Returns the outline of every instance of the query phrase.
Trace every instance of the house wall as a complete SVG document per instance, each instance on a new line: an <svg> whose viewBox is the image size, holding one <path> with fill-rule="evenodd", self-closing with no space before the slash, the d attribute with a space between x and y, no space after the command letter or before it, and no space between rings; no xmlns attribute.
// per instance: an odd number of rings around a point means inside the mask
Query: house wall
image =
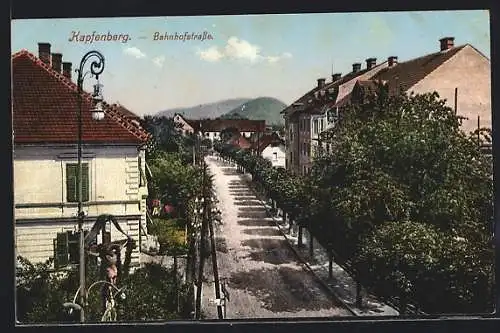
<svg viewBox="0 0 500 333"><path fill-rule="evenodd" d="M435 91L439 92L440 98L447 99L447 105L454 108L455 100L455 88L458 88L457 101L457 114L468 117L468 120L464 120L462 124L462 129L466 132L477 130L477 117L480 116L480 127L491 127L491 68L490 61L477 51L471 46L467 45L455 55L422 80L408 90L418 93L423 93Z"/></svg>
<svg viewBox="0 0 500 333"><path fill-rule="evenodd" d="M180 124L181 124L182 128L181 130L183 133L185 135L194 133L194 130L191 125L190 125L179 115L175 115L174 118L174 122Z"/></svg>
<svg viewBox="0 0 500 333"><path fill-rule="evenodd" d="M316 115L312 115L311 118L311 160L312 162L317 152L318 146L319 148L319 143L320 133L324 131L326 127L326 113L324 114Z"/></svg>
<svg viewBox="0 0 500 333"><path fill-rule="evenodd" d="M287 160L286 164L287 170L288 170L295 174L299 172L299 163L300 151L298 146L299 142L299 125L297 117L293 116L292 118L287 118L285 122L286 132L285 136Z"/></svg>
<svg viewBox="0 0 500 333"><path fill-rule="evenodd" d="M299 169L299 173L306 174L311 166L311 115L307 113L303 113L299 115ZM301 121L303 126L300 126Z"/></svg>
<svg viewBox="0 0 500 333"><path fill-rule="evenodd" d="M281 167L285 168L286 153L285 146L283 145L279 145L275 146L269 145L262 151L261 156L271 161L273 167Z"/></svg>
<svg viewBox="0 0 500 333"><path fill-rule="evenodd" d="M204 132L204 137L207 138L208 138L213 141L214 140L220 139L220 132L210 131L208 132ZM252 134L256 133L254 132L240 132L241 136L245 137L246 138L250 138Z"/></svg>
<svg viewBox="0 0 500 333"><path fill-rule="evenodd" d="M56 233L66 228L74 229L77 220L71 221L77 214L77 203L66 201L66 163L77 163L76 150L74 146L16 146L14 150L14 196L16 227L16 249L19 255L27 256L31 260L40 261L52 256L52 241ZM145 175L145 156L143 150L138 150L136 146L84 146L82 163L89 163L89 201L82 206L89 220L105 213L114 215L119 219L124 230L139 243L139 222L145 223L147 188L144 176L140 185L139 157L141 157L142 174ZM138 246L133 255L133 263L138 262ZM117 232L112 234L112 238L124 238Z"/></svg>

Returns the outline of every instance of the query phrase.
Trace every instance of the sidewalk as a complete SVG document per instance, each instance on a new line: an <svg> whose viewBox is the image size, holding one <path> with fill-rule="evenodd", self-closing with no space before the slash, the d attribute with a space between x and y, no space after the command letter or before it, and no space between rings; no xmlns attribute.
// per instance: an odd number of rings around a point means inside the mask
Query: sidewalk
<svg viewBox="0 0 500 333"><path fill-rule="evenodd" d="M261 194L256 192L255 188L252 186L258 198L266 208L268 213L287 240L293 249L316 277L336 295L349 305L354 312L360 316L395 316L399 315L398 311L380 302L370 295L363 294L364 309L357 308L355 304L356 296L356 285L354 280L340 266L333 262L333 272L332 279L329 279L329 261L327 252L313 236L313 256L309 257L309 244L311 236L306 228L303 229L303 246L298 248L298 242L297 231L292 229L289 234L289 223L284 223L281 217L272 216L270 212L271 206L267 203L267 199L263 199ZM246 181L251 182L251 174L241 175Z"/></svg>

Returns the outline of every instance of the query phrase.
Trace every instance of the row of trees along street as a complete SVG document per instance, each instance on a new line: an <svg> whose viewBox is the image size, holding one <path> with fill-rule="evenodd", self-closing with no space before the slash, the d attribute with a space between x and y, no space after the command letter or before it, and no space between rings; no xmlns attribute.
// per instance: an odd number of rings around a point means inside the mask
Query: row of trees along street
<svg viewBox="0 0 500 333"><path fill-rule="evenodd" d="M219 143L215 147L223 158L234 161L245 171L250 173L255 184L271 201L273 206L282 210L283 217L299 227L299 245L302 237L302 228L306 228L331 254L331 258L349 272L358 283L382 300L398 308L401 314L421 312L430 314L447 313L484 313L493 311L494 255L492 241L493 201L492 158L480 150L482 145L491 142L490 131L480 128L476 133L466 134L459 130L461 118L435 93L416 95L389 95L386 88L380 84L375 94L368 94L344 109L334 127L322 136L322 146L329 144L328 150L321 148L317 151L310 174L306 176L293 175L282 169L272 168L268 161L247 151Z"/></svg>
<svg viewBox="0 0 500 333"><path fill-rule="evenodd" d="M186 280L182 282L181 274L176 267L166 268L158 264L147 264L130 274L127 267L119 272L118 287L126 286L125 292L126 298L117 302L117 321L124 321L187 319L191 318L194 307L193 283L196 279L196 269L200 251L197 247L200 227L196 225L195 199L201 196L202 183L211 188L211 177L206 177L203 181L203 169L200 163L202 159L202 147L207 143L195 139L195 135L183 136L176 130L175 125L171 119L145 116L141 125L152 135L146 154L146 161L150 170L150 176L148 181L149 199L158 198L174 207L175 218L161 216L148 221L149 232L157 236L160 243L159 256L187 256ZM62 304L72 299L78 287L78 270L53 269L53 258L44 263L34 264L23 258L18 258L18 265L16 275L17 303L17 320L22 323L38 323L47 322L78 321L78 314L69 315L63 309ZM86 320L90 322L101 321L102 307L99 287L88 294L88 304L86 308ZM87 286L103 278L97 267L87 260Z"/></svg>

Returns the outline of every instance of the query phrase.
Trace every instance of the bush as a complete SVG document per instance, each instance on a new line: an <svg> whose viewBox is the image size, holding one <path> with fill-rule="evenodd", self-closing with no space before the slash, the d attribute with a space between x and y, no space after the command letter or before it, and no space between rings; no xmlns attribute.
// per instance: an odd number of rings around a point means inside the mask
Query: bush
<svg viewBox="0 0 500 333"><path fill-rule="evenodd" d="M16 293L17 319L22 323L46 323L79 322L79 315L76 311L70 316L63 308L63 303L72 301L79 284L79 276L78 271L55 271L51 269L51 260L38 264L33 264L20 256L16 277ZM123 278L118 287L125 287L126 300L117 300L118 316L118 321L130 321L168 319L173 319L181 317L177 310L177 302L178 298L183 301L185 287L176 280L173 272L158 265L150 264ZM98 284L88 294L88 305L85 310L86 322L99 322L102 316L102 304ZM99 280L97 269L89 266L87 272L87 289L93 283Z"/></svg>
<svg viewBox="0 0 500 333"><path fill-rule="evenodd" d="M160 245L160 250L159 254L163 255L168 254L177 254L185 252L185 224L186 222L182 219L170 219L154 218L152 223L149 228L149 232L154 235L158 236L158 241Z"/></svg>

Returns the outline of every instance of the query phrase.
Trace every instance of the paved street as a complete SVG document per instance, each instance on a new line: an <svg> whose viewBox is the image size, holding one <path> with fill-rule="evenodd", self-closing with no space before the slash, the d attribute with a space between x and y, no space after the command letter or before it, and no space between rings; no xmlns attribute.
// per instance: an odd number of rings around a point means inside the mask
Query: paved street
<svg viewBox="0 0 500 333"><path fill-rule="evenodd" d="M241 179L241 175L235 172L235 168L210 156L207 161L214 179L222 216L222 226L216 229L217 245L217 255L220 277L225 278L230 297L226 310L228 319L249 318L311 317L351 316L349 312L327 292L321 286L310 272L306 270L275 225L267 215L265 209L245 183ZM210 300L215 299L213 284L208 282L204 287L202 308L207 318L216 318L216 307ZM207 260L207 279L213 280L210 260Z"/></svg>

